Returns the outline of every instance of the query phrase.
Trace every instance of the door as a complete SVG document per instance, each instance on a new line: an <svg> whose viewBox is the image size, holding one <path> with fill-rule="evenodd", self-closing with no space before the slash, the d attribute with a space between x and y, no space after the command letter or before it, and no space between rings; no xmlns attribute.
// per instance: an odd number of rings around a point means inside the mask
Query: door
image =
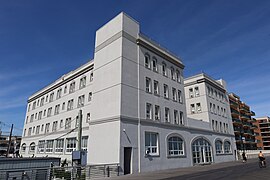
<svg viewBox="0 0 270 180"><path fill-rule="evenodd" d="M130 174L131 172L131 160L132 148L130 147L124 147L124 174Z"/></svg>
<svg viewBox="0 0 270 180"><path fill-rule="evenodd" d="M192 146L193 154L193 163L196 164L207 164L212 162L211 144L209 142L202 138L200 138L193 142Z"/></svg>

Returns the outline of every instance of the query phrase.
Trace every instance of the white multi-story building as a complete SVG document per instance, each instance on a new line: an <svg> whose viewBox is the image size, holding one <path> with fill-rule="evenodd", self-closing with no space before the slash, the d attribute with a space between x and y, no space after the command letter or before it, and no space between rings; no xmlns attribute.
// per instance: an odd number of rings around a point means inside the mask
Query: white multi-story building
<svg viewBox="0 0 270 180"><path fill-rule="evenodd" d="M191 116L187 119L187 111L190 115L189 104L186 112L186 105L190 100L186 103L183 76L184 65L180 59L140 33L139 23L123 13L121 13L102 27L96 32L96 36L94 60L63 76L48 86L29 97L21 149L22 156L53 156L71 159L71 152L76 149L77 141L76 117L81 109L83 113L82 148L88 152L88 164L119 163L124 174L190 166L200 164L230 161L235 159L235 152L234 137L229 119L215 114ZM227 124L223 130L212 129L211 125L212 119ZM209 86L213 87L225 94L225 88L210 80ZM214 97L211 101L207 96L208 102L212 101L216 104L223 104L227 111L227 102L219 102ZM209 103L201 101L201 111L208 111ZM200 93L207 91L200 87Z"/></svg>

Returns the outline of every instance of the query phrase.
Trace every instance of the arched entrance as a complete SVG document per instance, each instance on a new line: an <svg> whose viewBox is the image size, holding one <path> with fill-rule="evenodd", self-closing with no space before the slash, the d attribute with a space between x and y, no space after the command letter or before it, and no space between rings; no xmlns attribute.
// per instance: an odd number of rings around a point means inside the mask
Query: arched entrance
<svg viewBox="0 0 270 180"><path fill-rule="evenodd" d="M192 148L193 160L194 165L201 164L207 164L212 163L212 148L210 143L205 139L201 137L201 138L196 139L192 144Z"/></svg>

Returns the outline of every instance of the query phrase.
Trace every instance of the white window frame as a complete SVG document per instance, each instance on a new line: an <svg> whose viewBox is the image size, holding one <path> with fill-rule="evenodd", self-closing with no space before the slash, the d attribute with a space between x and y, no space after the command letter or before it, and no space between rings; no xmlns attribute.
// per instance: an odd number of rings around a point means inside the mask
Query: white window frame
<svg viewBox="0 0 270 180"><path fill-rule="evenodd" d="M151 78L146 77L145 82L146 87L146 91L147 93L151 93L152 92L152 88L151 85L152 87L151 82Z"/></svg>
<svg viewBox="0 0 270 180"><path fill-rule="evenodd" d="M146 155L157 156L159 155L159 137L158 133L154 132L145 132L145 149ZM147 139L149 136L149 144L147 144Z"/></svg>
<svg viewBox="0 0 270 180"><path fill-rule="evenodd" d="M146 103L146 119L152 119L152 104L148 103Z"/></svg>
<svg viewBox="0 0 270 180"><path fill-rule="evenodd" d="M155 106L155 120L160 121L160 106L156 105Z"/></svg>
<svg viewBox="0 0 270 180"><path fill-rule="evenodd" d="M159 95L159 82L154 80L154 93L155 95Z"/></svg>
<svg viewBox="0 0 270 180"><path fill-rule="evenodd" d="M77 142L76 138L67 138L66 141L66 153L71 153L71 152L76 150Z"/></svg>
<svg viewBox="0 0 270 180"><path fill-rule="evenodd" d="M184 148L184 142L182 138L178 136L172 136L170 137L169 137L167 141L168 141L167 146L168 144L168 156L172 157L176 157L183 156L185 155Z"/></svg>

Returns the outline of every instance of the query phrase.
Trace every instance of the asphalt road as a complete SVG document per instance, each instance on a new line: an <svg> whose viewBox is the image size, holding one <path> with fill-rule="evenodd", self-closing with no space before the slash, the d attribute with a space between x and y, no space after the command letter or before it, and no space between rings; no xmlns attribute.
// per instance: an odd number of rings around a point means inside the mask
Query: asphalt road
<svg viewBox="0 0 270 180"><path fill-rule="evenodd" d="M243 163L240 161L236 161L209 165L184 168L169 170L165 170L156 172L136 174L132 175L128 175L117 177L111 179L134 180L155 180L159 179L168 180L270 180L270 159L268 158L267 160L269 167L263 168L259 168L258 159L249 159L247 163Z"/></svg>

